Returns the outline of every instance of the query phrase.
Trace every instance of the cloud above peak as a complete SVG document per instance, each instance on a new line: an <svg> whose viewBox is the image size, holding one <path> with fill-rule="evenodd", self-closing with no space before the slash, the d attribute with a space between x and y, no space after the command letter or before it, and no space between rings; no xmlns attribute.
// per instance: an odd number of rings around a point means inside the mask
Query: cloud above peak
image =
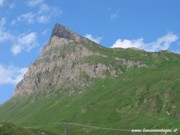
<svg viewBox="0 0 180 135"><path fill-rule="evenodd" d="M61 10L57 7L53 7L44 3L44 0L31 0L27 2L27 5L31 7L38 6L37 10L35 11L27 12L20 15L15 18L11 23L12 25L16 25L19 23L17 22L32 23L38 23L36 22L43 24L50 22L51 19L54 18L55 18L59 16L63 13L62 10Z"/></svg>
<svg viewBox="0 0 180 135"><path fill-rule="evenodd" d="M88 39L97 43L101 43L100 42L102 38L103 37L94 37L90 34L86 34L84 37L88 38Z"/></svg>
<svg viewBox="0 0 180 135"><path fill-rule="evenodd" d="M22 52L23 51L31 51L31 49L38 45L37 40L37 34L35 32L31 32L31 33L18 37L18 39L17 43L14 44L11 48L11 52L15 55L16 55Z"/></svg>
<svg viewBox="0 0 180 135"><path fill-rule="evenodd" d="M0 43L8 42L9 43L12 45L11 50L11 52L15 55L16 55L22 52L23 51L30 51L35 47L38 45L37 37L37 33L35 32L31 32L26 34L22 34L16 35L11 32L8 29L7 31L5 26L6 24L6 18L2 17L4 18L0 19Z"/></svg>
<svg viewBox="0 0 180 135"><path fill-rule="evenodd" d="M178 36L172 33L167 33L166 35L159 38L155 41L149 43L145 43L143 39L144 38L141 38L133 40L126 39L122 40L123 39L117 39L115 43L110 47L113 48L136 48L144 50L150 52L156 52L162 50L168 50L173 42L177 41L178 37Z"/></svg>

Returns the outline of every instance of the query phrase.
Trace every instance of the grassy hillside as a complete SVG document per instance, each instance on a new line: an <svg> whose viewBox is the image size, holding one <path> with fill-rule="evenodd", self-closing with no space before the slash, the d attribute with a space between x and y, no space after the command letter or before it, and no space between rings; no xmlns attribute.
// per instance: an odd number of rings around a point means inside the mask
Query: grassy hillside
<svg viewBox="0 0 180 135"><path fill-rule="evenodd" d="M82 62L91 64L92 63L97 63L114 64L118 67L122 65L118 63L113 58L122 58L131 60L139 61L147 65L145 67L137 68L124 69L124 73L119 76L110 76L105 79L95 79L91 85L73 95L69 96L67 93L68 89L57 89L48 96L41 95L30 97L24 99L14 98L4 104L0 108L0 120L15 123L18 125L52 131L60 135L65 134L72 135L117 135L124 134L122 135L136 134L138 133L131 133L130 129L163 129L178 129L180 126L180 92L179 94L180 86L180 55L173 54L165 51L157 53L149 53L141 51L129 49L126 50L122 49L108 49L99 47L99 49L95 49L91 44L90 49L97 51L103 55L107 55L109 57L87 57L82 59ZM171 134L179 134L178 133L168 133Z"/></svg>
<svg viewBox="0 0 180 135"><path fill-rule="evenodd" d="M0 135L55 135L55 134L45 131L37 129L28 128L24 128L17 126L13 124L7 123L0 123Z"/></svg>

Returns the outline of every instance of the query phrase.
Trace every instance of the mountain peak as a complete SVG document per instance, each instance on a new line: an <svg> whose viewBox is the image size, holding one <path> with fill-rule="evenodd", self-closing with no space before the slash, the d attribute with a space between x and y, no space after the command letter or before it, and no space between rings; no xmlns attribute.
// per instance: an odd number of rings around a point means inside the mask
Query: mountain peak
<svg viewBox="0 0 180 135"><path fill-rule="evenodd" d="M75 41L76 42L80 42L81 41L83 37L72 31L66 27L62 25L57 23L54 28L52 32L52 36L50 37L56 36L60 38L64 38Z"/></svg>

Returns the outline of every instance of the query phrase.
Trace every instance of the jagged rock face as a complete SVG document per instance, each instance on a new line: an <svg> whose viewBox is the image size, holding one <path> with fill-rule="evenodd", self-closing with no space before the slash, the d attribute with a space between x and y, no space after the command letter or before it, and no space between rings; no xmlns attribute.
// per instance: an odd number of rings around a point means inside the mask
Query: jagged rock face
<svg viewBox="0 0 180 135"><path fill-rule="evenodd" d="M79 42L83 40L83 39L84 38L79 35L73 32L64 26L60 25L61 24L56 24L54 28L52 33L52 37L55 36L59 37L60 38L65 38L69 40L72 40L76 42Z"/></svg>
<svg viewBox="0 0 180 135"><path fill-rule="evenodd" d="M103 64L98 64L92 65L94 64L81 63L81 58L88 56L95 55L99 55L89 50L85 45L90 41L69 30L63 26L57 24L54 29L52 33L51 39L49 43L43 50L41 54L34 64L29 67L28 71L25 75L23 80L17 85L14 96L25 96L33 94L35 92L51 93L54 89L68 89L70 95L74 94L77 91L90 84L94 78L105 78L105 74L108 69L112 74L116 74L116 70Z"/></svg>

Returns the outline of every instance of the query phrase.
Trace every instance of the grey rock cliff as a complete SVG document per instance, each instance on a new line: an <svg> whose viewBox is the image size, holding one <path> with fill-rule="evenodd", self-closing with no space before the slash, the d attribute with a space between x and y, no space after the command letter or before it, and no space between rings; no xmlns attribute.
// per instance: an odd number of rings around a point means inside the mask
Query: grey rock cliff
<svg viewBox="0 0 180 135"><path fill-rule="evenodd" d="M87 48L86 44L91 41L78 35L60 24L56 24L53 30L50 42L44 48L38 59L29 67L28 71L25 75L23 80L17 85L15 92L14 97L31 95L39 92L48 94L57 89L67 89L67 94L72 95L79 90L91 83L93 79L98 78L105 78L105 74L108 69L113 75L117 72L112 68L114 67L109 67L103 64L94 64L96 65L81 62L81 58L93 55L100 55L93 52Z"/></svg>
<svg viewBox="0 0 180 135"><path fill-rule="evenodd" d="M56 24L52 32L52 36L51 37L57 36L57 37L61 38L65 38L69 40L72 40L76 42L79 42L83 40L83 39L84 38L70 30L64 26L60 25L61 24Z"/></svg>

